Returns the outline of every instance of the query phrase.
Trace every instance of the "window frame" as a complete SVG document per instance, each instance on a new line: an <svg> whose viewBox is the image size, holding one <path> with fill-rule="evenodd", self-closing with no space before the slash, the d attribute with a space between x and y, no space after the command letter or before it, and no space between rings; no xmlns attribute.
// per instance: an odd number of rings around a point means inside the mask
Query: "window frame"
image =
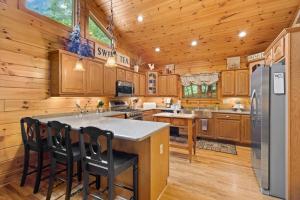
<svg viewBox="0 0 300 200"><path fill-rule="evenodd" d="M68 31L72 31L72 30L74 26L77 22L77 20L79 20L76 16L77 9L76 9L78 4L78 0L72 0L73 2L73 10L72 23L71 27L70 27L59 22L51 18L38 13L33 11L29 9L25 6L26 0L19 0L18 3L18 9L19 9L27 13L44 21L56 26L60 26L58 27Z"/></svg>
<svg viewBox="0 0 300 200"><path fill-rule="evenodd" d="M111 41L112 39L112 34L107 31L105 27L97 18L91 11L89 11L89 15L87 15L86 22L86 27L85 31L86 33L85 35L87 39L99 44L110 47L111 46L109 46L105 43L91 36L90 32L89 31L89 18L93 18L92 19L98 26L106 35Z"/></svg>
<svg viewBox="0 0 300 200"><path fill-rule="evenodd" d="M189 97L185 97L184 94L184 86L181 85L181 90L180 88L181 94L180 96L182 100L189 101L197 101L204 102L215 103L219 103L220 99L221 89L221 85L218 80L217 85L217 94L215 98L203 98L191 97L193 96Z"/></svg>

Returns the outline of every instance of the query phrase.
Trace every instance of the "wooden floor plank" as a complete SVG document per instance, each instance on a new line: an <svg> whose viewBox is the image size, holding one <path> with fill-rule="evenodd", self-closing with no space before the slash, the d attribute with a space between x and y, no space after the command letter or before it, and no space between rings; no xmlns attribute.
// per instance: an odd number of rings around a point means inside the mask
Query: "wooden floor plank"
<svg viewBox="0 0 300 200"><path fill-rule="evenodd" d="M250 148L244 147L237 147L238 155L234 155L204 150L197 150L196 156L193 156L193 162L189 164L188 157L184 150L171 149L170 158L170 176L168 181L168 185L163 194L161 195L160 200L182 200L184 199L193 200L272 200L277 199L268 196L262 195L260 191L251 167ZM47 180L43 181L41 185L41 191L37 194L33 195L32 192L34 181L33 177L31 176L26 183L25 187L19 187L19 180L15 180L11 183L0 188L0 200L17 200L21 199L40 200L45 199L48 184ZM54 190L53 199L62 200L64 199L65 184L59 184ZM79 200L83 197L80 192L71 198L75 200ZM75 185L79 183L74 182Z"/></svg>

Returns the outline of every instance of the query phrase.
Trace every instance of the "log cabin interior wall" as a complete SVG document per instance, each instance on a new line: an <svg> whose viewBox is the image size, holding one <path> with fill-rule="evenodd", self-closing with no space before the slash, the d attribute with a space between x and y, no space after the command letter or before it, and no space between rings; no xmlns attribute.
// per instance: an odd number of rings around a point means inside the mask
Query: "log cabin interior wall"
<svg viewBox="0 0 300 200"><path fill-rule="evenodd" d="M0 185L9 181L14 177L19 176L22 164L23 148L19 124L20 117L27 116L76 111L75 103L79 103L82 105L89 104L88 109L95 109L98 100L102 99L107 107L109 98L105 97L77 98L49 97L50 91L50 72L49 67L48 52L58 49L62 49L65 41L69 34L68 30L59 28L53 23L38 18L23 10L18 8L18 0L10 0L5 3L5 1L0 1L0 25L1 29L0 36ZM135 54L126 50L126 44L122 44L118 43L118 50L132 57ZM82 10L81 23L85 23L84 18L88 12L89 7L85 8L85 4L82 4ZM96 16L99 16L99 21L106 20L99 11L91 9Z"/></svg>

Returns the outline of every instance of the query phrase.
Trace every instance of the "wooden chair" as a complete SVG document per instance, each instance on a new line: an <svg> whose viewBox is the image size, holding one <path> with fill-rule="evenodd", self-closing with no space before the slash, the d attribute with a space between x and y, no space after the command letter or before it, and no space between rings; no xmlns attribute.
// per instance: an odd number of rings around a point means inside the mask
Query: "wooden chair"
<svg viewBox="0 0 300 200"><path fill-rule="evenodd" d="M56 171L57 163L63 164L67 166L67 179L65 180L67 184L65 198L66 200L70 199L71 195L73 175L73 163L77 161L77 175L78 181L81 181L82 172L81 167L81 156L80 152L79 143L72 143L71 137L70 135L71 131L71 127L67 124L63 124L57 121L53 121L47 123L48 131L48 145L50 149L51 168L49 181L49 185L46 200L50 200L56 175ZM64 180L62 178L59 179Z"/></svg>
<svg viewBox="0 0 300 200"><path fill-rule="evenodd" d="M115 151L112 150L113 133L109 131L103 130L93 127L87 127L81 129L80 140L80 148L82 156L83 180L83 199L87 200L89 195L93 196L95 198L102 198L94 194L89 194L89 174L103 176L107 177L108 181L108 187L104 191L108 190L108 200L114 200L114 186L122 187L133 192L133 195L131 199L136 200L138 199L138 156L136 155ZM132 166L133 168L133 188L127 186L114 184L114 178L122 172ZM103 145L100 144L100 137L103 137L104 141L106 141L106 150L104 150ZM86 144L84 140L85 137L88 141Z"/></svg>
<svg viewBox="0 0 300 200"><path fill-rule="evenodd" d="M27 175L29 175L33 173L36 173L35 183L33 193L37 193L39 190L40 183L42 178L42 169L48 166L43 166L43 157L44 152L48 152L49 150L47 142L47 139L43 139L40 134L40 127L41 129L40 122L37 120L29 117L25 117L20 120L22 138L24 146L24 159L23 172L20 185L21 187L25 185ZM33 151L37 153L37 168L30 172L28 172L30 165L29 166L30 156L30 151Z"/></svg>

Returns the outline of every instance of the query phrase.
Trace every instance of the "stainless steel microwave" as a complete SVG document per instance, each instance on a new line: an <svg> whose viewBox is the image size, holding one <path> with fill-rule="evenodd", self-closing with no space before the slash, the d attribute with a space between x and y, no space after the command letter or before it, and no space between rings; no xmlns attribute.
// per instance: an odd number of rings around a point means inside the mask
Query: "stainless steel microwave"
<svg viewBox="0 0 300 200"><path fill-rule="evenodd" d="M124 81L117 81L116 84L116 96L119 97L129 97L133 96L134 91L134 87L133 83Z"/></svg>

